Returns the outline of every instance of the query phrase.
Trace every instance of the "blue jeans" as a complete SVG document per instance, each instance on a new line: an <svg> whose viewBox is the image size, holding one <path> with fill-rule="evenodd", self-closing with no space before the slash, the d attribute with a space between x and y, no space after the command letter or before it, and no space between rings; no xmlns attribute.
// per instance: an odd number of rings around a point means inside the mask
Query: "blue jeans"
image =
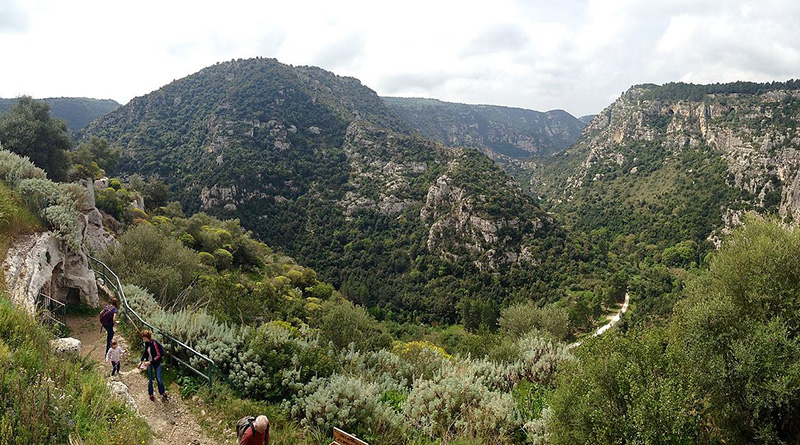
<svg viewBox="0 0 800 445"><path fill-rule="evenodd" d="M154 393L153 382L154 373L157 381L158 388L159 394L163 395L165 393L165 389L161 374L161 362L156 363L151 363L148 367L148 376L149 380L148 387L148 393L151 397Z"/></svg>
<svg viewBox="0 0 800 445"><path fill-rule="evenodd" d="M114 327L113 325L107 326L104 325L103 327L107 332L106 353L107 353L110 348L110 345L114 335Z"/></svg>

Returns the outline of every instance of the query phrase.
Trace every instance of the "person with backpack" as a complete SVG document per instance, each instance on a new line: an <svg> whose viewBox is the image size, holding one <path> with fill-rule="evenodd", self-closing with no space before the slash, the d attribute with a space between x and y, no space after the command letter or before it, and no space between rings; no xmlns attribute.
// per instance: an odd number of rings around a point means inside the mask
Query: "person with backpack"
<svg viewBox="0 0 800 445"><path fill-rule="evenodd" d="M239 445L265 445L269 444L270 422L266 415L260 415L257 417L248 416L238 420L236 428Z"/></svg>
<svg viewBox="0 0 800 445"><path fill-rule="evenodd" d="M111 303L105 306L101 312L99 318L102 328L107 331L107 339L105 352L107 353L111 346L111 343L114 336L114 328L118 321L117 317L119 304L119 300L115 297L111 299Z"/></svg>
<svg viewBox="0 0 800 445"><path fill-rule="evenodd" d="M162 369L161 366L164 353L164 347L152 337L152 332L148 330L143 330L140 335L144 344L144 351L141 357L139 369L147 369L149 381L148 386L148 393L151 401L155 401L154 394L153 381L154 375L156 379L159 393L165 402L168 400L168 395L165 389L161 373Z"/></svg>

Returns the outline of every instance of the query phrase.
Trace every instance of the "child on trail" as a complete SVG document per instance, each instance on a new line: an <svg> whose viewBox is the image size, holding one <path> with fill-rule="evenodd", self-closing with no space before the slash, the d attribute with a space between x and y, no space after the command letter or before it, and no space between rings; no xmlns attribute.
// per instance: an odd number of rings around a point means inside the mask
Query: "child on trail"
<svg viewBox="0 0 800 445"><path fill-rule="evenodd" d="M109 348L106 354L105 361L107 362L111 361L112 368L111 377L113 377L116 373L120 373L121 356L124 351L122 348L118 347L116 340L112 340Z"/></svg>
<svg viewBox="0 0 800 445"><path fill-rule="evenodd" d="M161 366L164 353L164 347L152 337L152 332L148 330L143 330L140 335L144 343L144 351L141 357L140 364L140 368L146 367L148 374L149 381L148 386L148 393L151 401L155 401L154 394L153 381L154 375L156 379L159 393L165 402L168 400L168 395L165 390L163 381L161 375Z"/></svg>

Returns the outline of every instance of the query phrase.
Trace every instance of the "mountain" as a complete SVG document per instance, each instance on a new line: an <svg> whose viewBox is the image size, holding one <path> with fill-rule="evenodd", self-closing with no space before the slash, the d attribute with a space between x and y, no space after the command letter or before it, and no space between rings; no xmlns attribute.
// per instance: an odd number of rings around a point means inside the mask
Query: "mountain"
<svg viewBox="0 0 800 445"><path fill-rule="evenodd" d="M94 121L82 136L98 135L124 148L120 168L125 172L163 179L188 212L205 211L221 218L238 218L261 239L312 267L357 302L381 307L386 317L413 317L428 322L456 320L461 302L474 300L496 310L499 301L521 293L545 299L557 284L553 273L564 245L564 235L555 222L524 193L516 182L487 158L473 149L453 148L420 137L371 90L353 78L339 76L315 67L295 67L260 58L220 63L169 84Z"/></svg>
<svg viewBox="0 0 800 445"><path fill-rule="evenodd" d="M65 120L69 131L73 133L84 128L93 120L103 115L120 107L120 104L113 100L108 99L74 98L46 98L41 100L49 103L51 107L51 114L55 117ZM18 99L4 99L0 98L0 114L7 112Z"/></svg>
<svg viewBox="0 0 800 445"><path fill-rule="evenodd" d="M465 146L477 148L493 159L519 160L528 158L532 155L548 155L559 152L572 145L579 136L585 124L563 110L541 112L523 109L489 105L472 105L444 102L433 99L385 97L383 99L389 107L412 125L424 136L451 146Z"/></svg>
<svg viewBox="0 0 800 445"><path fill-rule="evenodd" d="M705 245L715 240L719 230L738 224L743 212L750 210L778 215L790 222L800 214L800 81L764 84L741 82L728 84L698 85L678 83L634 86L596 117L573 147L554 157L537 159L526 167L531 174L529 186L534 193L546 195L553 204L552 210L561 215L570 226L587 231L603 228L617 235L634 235L639 242L664 246L688 240Z"/></svg>
<svg viewBox="0 0 800 445"><path fill-rule="evenodd" d="M586 125L589 125L593 119L598 115L595 114L590 114L592 115L587 115L581 116L577 119Z"/></svg>

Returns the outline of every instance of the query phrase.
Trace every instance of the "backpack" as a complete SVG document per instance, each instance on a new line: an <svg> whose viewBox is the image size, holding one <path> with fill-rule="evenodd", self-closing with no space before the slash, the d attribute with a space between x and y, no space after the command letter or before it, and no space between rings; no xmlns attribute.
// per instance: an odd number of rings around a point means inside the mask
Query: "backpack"
<svg viewBox="0 0 800 445"><path fill-rule="evenodd" d="M157 355L159 355L163 358L164 354L165 356L165 351L163 347L160 343L155 340L153 340L153 344L156 350Z"/></svg>
<svg viewBox="0 0 800 445"><path fill-rule="evenodd" d="M255 433L253 422L256 418L252 416L245 416L238 421L236 427L237 437L240 441L247 428L252 428Z"/></svg>
<svg viewBox="0 0 800 445"><path fill-rule="evenodd" d="M100 323L104 326L109 326L113 325L114 306L110 304L104 307L99 316Z"/></svg>

